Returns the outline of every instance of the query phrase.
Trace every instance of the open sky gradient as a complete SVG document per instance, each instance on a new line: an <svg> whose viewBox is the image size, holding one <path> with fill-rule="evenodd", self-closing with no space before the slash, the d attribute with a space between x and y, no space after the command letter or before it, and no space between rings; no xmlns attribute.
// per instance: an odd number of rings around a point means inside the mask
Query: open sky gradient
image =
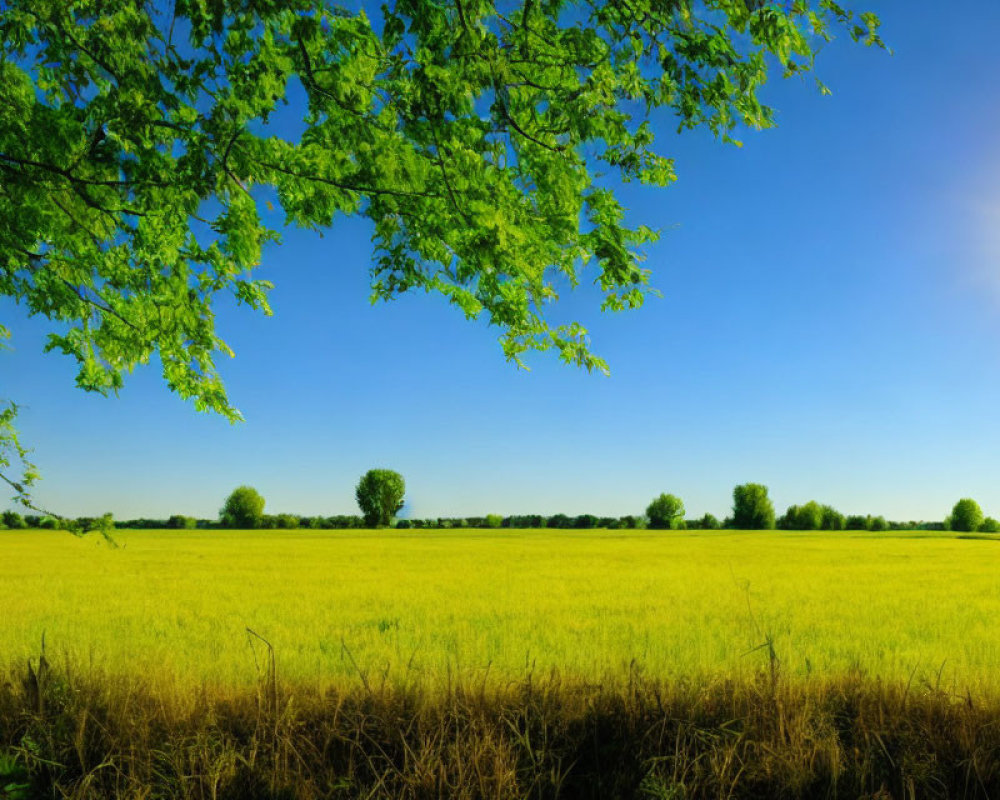
<svg viewBox="0 0 1000 800"><path fill-rule="evenodd" d="M733 485L750 480L767 484L778 509L815 498L848 513L877 513L896 519L942 519L959 497L974 496L989 514L1000 517L1000 79L1000 5L992 0L870 0L895 55L851 45L844 36L821 53L817 71L834 93L822 98L809 78L775 83L766 95L778 107L779 129L746 135L743 149L722 145L705 132L676 135L672 118L657 119L661 151L676 158L679 182L665 191L629 186L623 194L635 220L663 230L663 240L647 250L654 285L663 293L637 312L603 315L592 286L564 295L554 314L583 321L612 370L610 379L563 365L552 355L532 355L528 373L504 362L494 328L469 322L437 296L417 295L374 307L368 303L369 225L343 218L324 236L287 229L283 244L268 250L259 276L275 281L272 319L227 304L218 311L218 329L238 354L221 369L244 425L198 413L166 389L154 364L129 377L119 398L106 399L74 389L72 361L41 352L48 323L5 301L0 316L12 328L14 350L0 354L5 393L23 405L20 426L44 475L35 496L41 504L72 516L112 511L119 518L183 513L212 518L233 486L249 482L265 495L268 512L355 513L353 487L366 468L385 465L405 475L409 516L457 516L492 513L638 513L662 490L682 496L690 516L729 513Z"/></svg>

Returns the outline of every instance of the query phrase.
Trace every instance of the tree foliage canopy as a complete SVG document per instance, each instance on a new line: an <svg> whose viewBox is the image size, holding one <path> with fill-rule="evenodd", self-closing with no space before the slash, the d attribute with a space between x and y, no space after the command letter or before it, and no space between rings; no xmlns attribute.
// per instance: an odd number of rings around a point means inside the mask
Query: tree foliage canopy
<svg viewBox="0 0 1000 800"><path fill-rule="evenodd" d="M946 527L954 531L967 532L977 531L984 522L984 515L980 506L974 499L964 498L955 503L950 516L946 522Z"/></svg>
<svg viewBox="0 0 1000 800"><path fill-rule="evenodd" d="M657 529L677 529L684 520L685 509L681 499L671 494L663 493L653 500L646 509L646 515L650 528Z"/></svg>
<svg viewBox="0 0 1000 800"><path fill-rule="evenodd" d="M356 488L356 499L368 527L383 527L389 525L392 519L404 506L405 484L403 476L393 470L383 469L371 469L361 478Z"/></svg>
<svg viewBox="0 0 1000 800"><path fill-rule="evenodd" d="M220 522L225 527L241 529L253 529L259 527L262 519L266 500L252 487L244 485L235 489L226 500L223 507L220 511Z"/></svg>
<svg viewBox="0 0 1000 800"><path fill-rule="evenodd" d="M757 94L774 68L786 76L810 71L818 46L840 26L855 39L881 46L876 16L851 12L833 0L614 0L400 0L351 12L328 0L176 0L170 3L78 0L8 0L0 11L0 292L55 323L47 347L76 359L81 389L114 393L132 368L157 359L168 387L203 408L239 419L216 372L216 357L231 352L214 327L213 304L221 292L267 314L269 285L252 274L281 224L322 230L342 215L362 215L373 223L372 299L388 299L413 289L439 293L470 318L483 316L499 328L504 355L517 362L526 350L555 348L565 361L606 371L580 324L550 325L545 310L562 283L596 282L607 310L641 305L649 276L641 264L641 247L657 238L654 230L628 223L615 191L621 180L664 186L674 180L673 162L655 149L650 117L659 109L674 115L680 128L706 127L727 140L741 126L770 127L774 116ZM23 458L10 419L0 416L0 470ZM269 125L282 114L296 114L301 136L282 137Z"/></svg>
<svg viewBox="0 0 1000 800"><path fill-rule="evenodd" d="M733 528L745 530L773 529L775 525L775 514L772 502L769 497L767 487L761 484L748 483L734 487L733 496Z"/></svg>
<svg viewBox="0 0 1000 800"><path fill-rule="evenodd" d="M793 505L788 508L785 513L776 523L779 529L792 530L819 530L822 526L824 515L824 508L817 501L810 501L802 505Z"/></svg>

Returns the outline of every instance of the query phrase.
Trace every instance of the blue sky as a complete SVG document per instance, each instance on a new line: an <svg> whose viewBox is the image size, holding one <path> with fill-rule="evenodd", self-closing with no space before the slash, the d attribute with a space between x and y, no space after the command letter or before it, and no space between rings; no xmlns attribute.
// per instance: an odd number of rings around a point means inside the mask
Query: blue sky
<svg viewBox="0 0 1000 800"><path fill-rule="evenodd" d="M240 426L195 411L165 388L154 366L135 372L117 399L76 391L72 362L41 352L47 325L4 301L0 315L12 328L14 351L1 354L6 393L23 405L21 428L45 477L35 495L41 504L71 515L113 511L118 518L184 513L213 518L231 488L249 482L267 498L267 512L354 513L353 487L366 468L386 465L405 475L410 516L458 516L491 513L638 513L662 490L682 496L689 515L728 514L733 485L750 480L767 484L778 509L814 498L850 513L879 513L898 519L942 519L959 496L977 497L987 514L1000 516L998 399L1000 390L1000 52L995 42L1000 6L991 0L959 0L944 7L929 0L871 0L894 56L836 41L821 54L817 71L835 93L822 98L809 79L775 83L766 95L778 109L779 129L747 135L743 149L726 146L701 133L675 134L672 119L658 120L663 152L675 157L680 180L666 191L631 187L623 194L634 220L663 230L663 239L647 251L654 284L663 294L635 313L602 314L592 287L563 296L557 313L587 323L594 347L612 366L611 378L580 372L549 355L531 356L529 373L504 362L494 328L469 323L437 297L419 295L372 307L368 302L369 226L361 220L341 221L324 236L288 229L282 245L268 251L260 276L275 281L272 319L227 306L219 310L218 328L238 354L221 368L232 398L247 418Z"/></svg>

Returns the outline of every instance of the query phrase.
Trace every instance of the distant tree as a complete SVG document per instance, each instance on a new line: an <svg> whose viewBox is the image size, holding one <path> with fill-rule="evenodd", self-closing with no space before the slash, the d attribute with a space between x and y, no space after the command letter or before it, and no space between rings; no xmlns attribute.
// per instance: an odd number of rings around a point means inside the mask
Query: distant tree
<svg viewBox="0 0 1000 800"><path fill-rule="evenodd" d="M28 528L39 528L41 520L41 515L28 514L24 516L25 523Z"/></svg>
<svg viewBox="0 0 1000 800"><path fill-rule="evenodd" d="M710 513L706 513L699 521L700 527L705 530L715 530L720 528L721 524L717 517Z"/></svg>
<svg viewBox="0 0 1000 800"><path fill-rule="evenodd" d="M503 522L503 516L496 514L488 514L485 519L486 519L486 526L489 528L500 528Z"/></svg>
<svg viewBox="0 0 1000 800"><path fill-rule="evenodd" d="M381 527L388 526L395 515L400 511L404 504L405 484L403 477L397 472L387 469L371 469L361 478L356 488L356 499L368 527Z"/></svg>
<svg viewBox="0 0 1000 800"><path fill-rule="evenodd" d="M164 526L169 529L183 529L188 530L195 529L197 524L196 519L192 517L183 515L171 515Z"/></svg>
<svg viewBox="0 0 1000 800"><path fill-rule="evenodd" d="M679 529L683 520L685 511L682 501L674 495L663 493L653 500L646 509L646 516L649 522L649 527L653 529Z"/></svg>
<svg viewBox="0 0 1000 800"><path fill-rule="evenodd" d="M633 515L627 515L619 518L619 527L622 529L635 529L639 527L639 519Z"/></svg>
<svg viewBox="0 0 1000 800"><path fill-rule="evenodd" d="M821 511L821 523L820 528L823 530L830 530L835 531L844 530L846 525L846 520L843 514L828 505L823 505Z"/></svg>
<svg viewBox="0 0 1000 800"><path fill-rule="evenodd" d="M557 529L567 529L572 527L572 520L565 514L560 513L549 517L546 521L546 527Z"/></svg>
<svg viewBox="0 0 1000 800"><path fill-rule="evenodd" d="M884 516L878 515L880 516L869 516L867 519L867 529L871 531L881 532L889 530L889 524Z"/></svg>
<svg viewBox="0 0 1000 800"><path fill-rule="evenodd" d="M260 527L262 522L265 500L254 488L247 485L238 486L229 496L220 511L219 517L221 525L226 528L247 529L252 529Z"/></svg>
<svg viewBox="0 0 1000 800"><path fill-rule="evenodd" d="M845 520L845 530L864 530L868 529L868 518L861 515L848 515Z"/></svg>
<svg viewBox="0 0 1000 800"><path fill-rule="evenodd" d="M572 527L576 529L591 529L597 527L598 518L594 515L590 514L581 514L574 518Z"/></svg>
<svg viewBox="0 0 1000 800"><path fill-rule="evenodd" d="M983 513L978 503L970 498L963 498L956 503L949 518L946 522L946 528L956 531L969 532L978 530L984 519Z"/></svg>
<svg viewBox="0 0 1000 800"><path fill-rule="evenodd" d="M23 529L28 526L20 513L11 510L3 511L1 518L4 526L11 529Z"/></svg>
<svg viewBox="0 0 1000 800"><path fill-rule="evenodd" d="M990 517L986 517L979 527L979 532L992 533L1000 532L1000 522L994 518Z"/></svg>
<svg viewBox="0 0 1000 800"><path fill-rule="evenodd" d="M395 528L400 529L411 529L411 521L407 519L398 519L395 524Z"/></svg>
<svg viewBox="0 0 1000 800"><path fill-rule="evenodd" d="M277 514L276 524L276 528L283 530L297 530L300 526L301 519L299 515L287 513Z"/></svg>
<svg viewBox="0 0 1000 800"><path fill-rule="evenodd" d="M819 530L822 526L824 515L824 508L814 500L801 505L791 505L776 523L777 528L785 530L797 530L802 531Z"/></svg>
<svg viewBox="0 0 1000 800"><path fill-rule="evenodd" d="M41 529L50 530L54 530L59 527L59 523L57 519L51 516L45 516L40 519L39 526Z"/></svg>
<svg viewBox="0 0 1000 800"><path fill-rule="evenodd" d="M748 483L734 487L733 495L733 525L736 529L747 530L773 529L775 525L775 515L773 505L768 495L768 488L762 484Z"/></svg>

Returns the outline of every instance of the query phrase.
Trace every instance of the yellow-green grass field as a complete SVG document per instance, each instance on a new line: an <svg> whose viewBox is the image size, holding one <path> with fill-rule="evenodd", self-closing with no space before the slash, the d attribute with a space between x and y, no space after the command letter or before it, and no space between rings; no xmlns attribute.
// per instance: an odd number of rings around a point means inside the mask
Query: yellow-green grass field
<svg viewBox="0 0 1000 800"><path fill-rule="evenodd" d="M612 680L634 668L655 679L747 676L769 668L768 639L784 677L832 677L852 673L996 696L1000 691L1000 538L907 533L432 531L406 532L297 531L293 532L156 531L119 533L117 550L95 536L78 539L61 532L0 532L0 660L13 667L38 654L44 632L49 659L85 671L137 674L155 685L246 686L259 677L246 628L273 643L282 680L322 687L383 680L408 685L479 679L499 682L552 674L589 680Z"/></svg>

